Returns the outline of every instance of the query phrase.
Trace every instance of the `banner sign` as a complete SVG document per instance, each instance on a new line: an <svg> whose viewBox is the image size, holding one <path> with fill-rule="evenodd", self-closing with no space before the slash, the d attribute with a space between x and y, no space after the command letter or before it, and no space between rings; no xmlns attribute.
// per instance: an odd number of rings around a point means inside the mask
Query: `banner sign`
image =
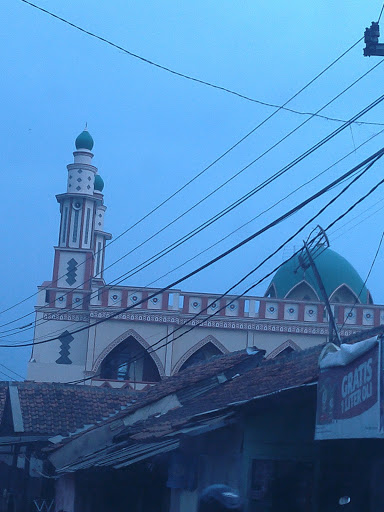
<svg viewBox="0 0 384 512"><path fill-rule="evenodd" d="M356 347L357 358L353 358L351 346L347 347L347 359L339 364L335 362L337 357L341 361L343 354L328 355L330 364L321 370L318 383L317 399L316 440L326 439L360 438L383 437L381 430L381 411L379 394L381 373L379 369L380 365L380 343L371 344L363 354L360 347ZM332 363L333 356L334 366Z"/></svg>

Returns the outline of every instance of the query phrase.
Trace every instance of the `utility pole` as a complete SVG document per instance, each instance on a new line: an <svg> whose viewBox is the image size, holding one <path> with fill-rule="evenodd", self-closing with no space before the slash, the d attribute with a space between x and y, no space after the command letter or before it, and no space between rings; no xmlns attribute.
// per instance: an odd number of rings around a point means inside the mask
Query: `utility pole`
<svg viewBox="0 0 384 512"><path fill-rule="evenodd" d="M339 347L341 343L341 339L329 301L321 276L319 273L313 257L311 253L311 246L313 245L328 248L329 244L328 238L322 228L318 226L320 233L313 238L312 242L308 242L304 241L305 256L303 253L298 256L301 267L305 270L311 266L325 304L329 319L329 342L335 342Z"/></svg>
<svg viewBox="0 0 384 512"><path fill-rule="evenodd" d="M372 22L371 27L365 29L364 36L364 40L366 45L364 49L364 56L384 56L384 43L380 43L378 42L380 35L379 22Z"/></svg>

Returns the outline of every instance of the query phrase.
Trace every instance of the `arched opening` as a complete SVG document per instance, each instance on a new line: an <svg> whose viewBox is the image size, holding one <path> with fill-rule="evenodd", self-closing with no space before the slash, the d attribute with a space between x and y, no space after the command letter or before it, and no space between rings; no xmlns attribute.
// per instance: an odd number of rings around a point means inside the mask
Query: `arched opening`
<svg viewBox="0 0 384 512"><path fill-rule="evenodd" d="M129 336L113 349L105 358L101 363L100 378L124 381L143 382L155 382L160 381L160 375L156 365L152 358L148 353L133 336Z"/></svg>
<svg viewBox="0 0 384 512"><path fill-rule="evenodd" d="M306 281L302 281L294 286L287 294L285 298L290 299L302 301L318 301L319 297L313 288Z"/></svg>
<svg viewBox="0 0 384 512"><path fill-rule="evenodd" d="M276 289L274 284L272 283L268 288L265 294L265 297L274 298L276 298L277 294L276 293Z"/></svg>
<svg viewBox="0 0 384 512"><path fill-rule="evenodd" d="M337 288L331 296L329 300L334 303L342 303L351 304L356 302L361 303L360 298L357 298L356 294L346 285L345 284Z"/></svg>
<svg viewBox="0 0 384 512"><path fill-rule="evenodd" d="M274 349L267 357L267 359L275 359L275 358L288 355L296 351L300 351L301 349L295 342L289 339Z"/></svg>
<svg viewBox="0 0 384 512"><path fill-rule="evenodd" d="M209 342L192 354L183 364L178 371L181 371L191 366L208 360L212 357L217 355L221 355L222 353L213 343Z"/></svg>

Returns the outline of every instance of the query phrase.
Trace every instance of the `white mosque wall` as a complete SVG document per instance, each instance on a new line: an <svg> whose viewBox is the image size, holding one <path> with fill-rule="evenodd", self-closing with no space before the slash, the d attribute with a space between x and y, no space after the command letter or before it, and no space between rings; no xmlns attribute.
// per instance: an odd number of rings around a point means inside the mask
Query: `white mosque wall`
<svg viewBox="0 0 384 512"><path fill-rule="evenodd" d="M88 322L74 322L70 320L63 321L55 319L60 317L61 311L47 313L37 312L36 317L35 342L32 352L31 359L28 365L27 376L27 380L66 382L72 379L75 374L77 378L83 378L86 360L86 352L88 337L88 329L78 333L71 333L75 330L84 327L88 327ZM45 340L49 340L54 337L57 338L43 343L39 343Z"/></svg>
<svg viewBox="0 0 384 512"><path fill-rule="evenodd" d="M81 326L91 326L87 330L74 336L70 343L70 364L56 364L61 347L59 340L34 346L33 357L38 365L29 373L29 377L38 380L54 379L67 382L67 373L79 372L68 367L82 367L80 378L94 376L97 380L101 363L114 347L132 335L151 355L157 366L161 377L176 373L190 356L205 344L211 342L223 353L255 347L266 351L266 356L277 354L285 348L296 350L305 349L326 341L328 333L328 322L322 313L324 307L321 303L311 304L288 300L251 297L244 299L259 306L252 313L243 307L236 309L238 316L232 316L233 311L226 307L216 316L209 319L200 327L195 326L201 319L193 317L201 302L206 301L208 294L188 294L178 291L172 292L173 300L159 294L157 301L139 305L126 312L119 313L116 318L109 319L110 314L129 304L137 302L155 291L126 287L118 287L103 291L99 304L83 310L81 301L73 310L54 306L55 302L47 303L42 300L46 295L43 287L39 293L37 317L36 341L55 332L60 334L66 330L71 332ZM337 305L339 323L348 320L342 331L343 337L372 325L366 325L366 314L375 319L375 326L384 312L383 306L355 306L352 316L346 320L345 314L352 309L350 305ZM77 294L81 297L81 292L68 290L69 307L73 306ZM231 297L223 299L223 305L230 301ZM55 298L58 290L50 290ZM190 324L183 325L187 320L192 320ZM184 300L178 301L182 293ZM195 328L188 332L192 324ZM102 320L98 325L91 325Z"/></svg>
<svg viewBox="0 0 384 512"><path fill-rule="evenodd" d="M28 363L27 380L38 382L51 382L70 383L84 380L84 365L57 365L35 362ZM85 384L90 383L85 380Z"/></svg>

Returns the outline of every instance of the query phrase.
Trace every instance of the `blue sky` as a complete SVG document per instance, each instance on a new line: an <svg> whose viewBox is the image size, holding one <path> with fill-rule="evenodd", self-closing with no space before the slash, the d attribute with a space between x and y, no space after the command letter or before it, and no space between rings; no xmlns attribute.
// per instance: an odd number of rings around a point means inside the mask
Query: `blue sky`
<svg viewBox="0 0 384 512"><path fill-rule="evenodd" d="M0 90L3 99L1 144L2 166L1 237L2 309L35 292L36 286L51 278L54 245L57 239L59 215L55 195L66 191L66 165L71 162L75 138L87 122L94 141L94 162L105 182L106 227L115 237L209 164L274 110L175 76L133 58L54 19L18 0L2 1L3 73ZM378 17L382 1L263 2L247 1L165 1L64 2L35 0L41 6L140 55L174 69L269 103L281 104L362 36L365 27ZM384 128L379 126L354 125L220 222L126 283L143 287L253 217ZM278 147L172 227L112 268L106 277L111 280L193 228L274 173L340 125L332 121L313 119ZM162 209L110 247L106 263L111 263L206 195L303 121L306 117L282 111ZM261 260L323 204L321 200L276 229L264 235L219 264L183 284L186 290L222 292ZM361 216L330 236L332 248L347 257L365 280L383 230L381 204L381 188L344 221ZM361 43L289 105L303 112L314 112L380 61L379 57L363 58ZM176 277L240 240L383 146L381 134L327 173L218 246L169 276ZM384 64L376 69L324 111L326 115L348 119L382 94ZM369 174L319 220L325 226L383 176L383 163L378 163ZM376 303L384 302L382 279L384 265L381 251L368 284ZM23 373L30 349L2 350L2 362ZM299 247L307 231L255 276L261 277ZM1 324L33 311L33 298L1 317ZM384 102L364 117L366 121L384 123ZM267 286L265 282L254 293L263 294ZM167 284L168 278L158 281L159 286Z"/></svg>

